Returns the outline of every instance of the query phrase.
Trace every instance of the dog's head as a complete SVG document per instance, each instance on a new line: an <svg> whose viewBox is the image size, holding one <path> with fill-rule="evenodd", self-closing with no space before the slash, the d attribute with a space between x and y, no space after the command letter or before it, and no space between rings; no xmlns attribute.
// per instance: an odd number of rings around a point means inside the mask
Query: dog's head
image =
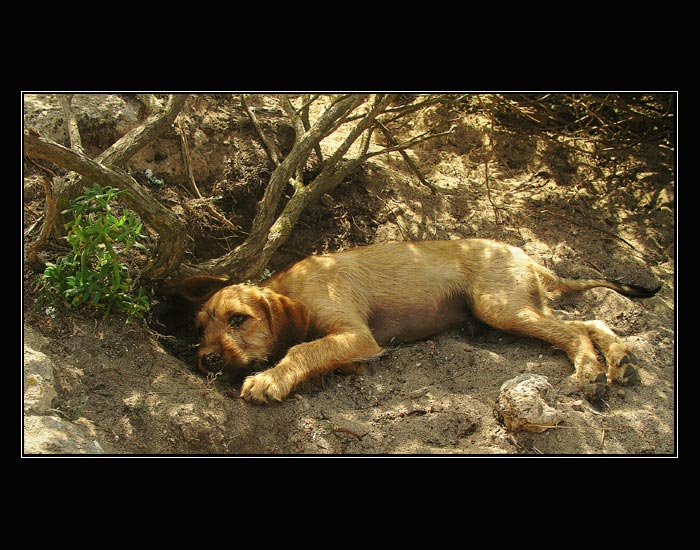
<svg viewBox="0 0 700 550"><path fill-rule="evenodd" d="M199 336L198 367L204 374L228 371L253 370L256 364L279 358L288 348L304 339L309 331L310 315L308 309L301 303L268 289L250 285L230 284L228 279L216 277L191 277L180 284L180 293L193 302L202 304L195 318L195 325Z"/></svg>

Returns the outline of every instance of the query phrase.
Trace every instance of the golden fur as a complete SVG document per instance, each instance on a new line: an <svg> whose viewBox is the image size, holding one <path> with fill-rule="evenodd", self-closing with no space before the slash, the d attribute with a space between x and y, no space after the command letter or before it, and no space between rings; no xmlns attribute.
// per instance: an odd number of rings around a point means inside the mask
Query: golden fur
<svg viewBox="0 0 700 550"><path fill-rule="evenodd" d="M391 242L358 248L334 254L307 257L258 286L231 284L223 277L193 277L182 282L181 291L188 299L204 303L195 320L202 333L197 363L203 372L217 372L225 367L247 367L265 361L277 361L273 367L246 378L240 391L243 398L255 402L280 401L303 381L337 367L379 356L386 347L427 337L444 330L465 325L473 317L497 329L542 339L565 351L576 368L576 380L589 397L599 397L608 381L623 383L639 381L626 345L601 321L564 321L556 318L546 304L548 293L607 287L629 296L648 297L658 291L600 279L564 279L531 260L521 249L488 239L464 239L447 241ZM601 349L608 369L599 362L594 345Z"/></svg>

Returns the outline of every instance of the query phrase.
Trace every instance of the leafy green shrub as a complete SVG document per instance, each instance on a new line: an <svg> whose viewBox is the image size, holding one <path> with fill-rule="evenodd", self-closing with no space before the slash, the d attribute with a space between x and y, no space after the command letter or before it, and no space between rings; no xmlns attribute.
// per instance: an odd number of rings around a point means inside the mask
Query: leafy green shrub
<svg viewBox="0 0 700 550"><path fill-rule="evenodd" d="M95 184L92 189L86 188L85 193L73 201L65 213L73 213L74 219L65 225L68 230L67 239L72 248L72 253L54 263L48 263L43 275L43 287L46 294L73 307L86 305L105 309L105 318L113 310L122 311L131 317L141 317L148 311L149 303L147 294L143 287L135 286L128 269L121 259L132 247L145 248L137 241L141 236L142 225L134 213L125 210L119 215L115 215L111 204L116 197L124 192Z"/></svg>

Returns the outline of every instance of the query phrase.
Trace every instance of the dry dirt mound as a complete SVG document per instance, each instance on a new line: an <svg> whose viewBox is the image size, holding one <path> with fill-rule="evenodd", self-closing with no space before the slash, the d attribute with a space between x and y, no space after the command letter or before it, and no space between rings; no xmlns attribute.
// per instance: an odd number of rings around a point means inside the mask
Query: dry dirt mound
<svg viewBox="0 0 700 550"><path fill-rule="evenodd" d="M24 303L26 334L40 333L30 344L52 360L57 396L46 414L77 425L107 454L523 454L671 454L675 453L674 212L673 153L668 144L642 142L610 154L589 154L584 141L573 147L569 141L518 130L470 110L450 114L457 129L451 137L425 144L409 154L439 192L434 194L417 180L398 153L375 159L304 214L291 240L273 260L272 269L279 269L306 254L392 239L421 240L479 236L499 239L524 248L534 258L565 276L604 276L646 286L663 283L657 296L644 300L626 298L604 288L566 297L554 307L564 319L603 319L634 351L641 367L641 385L624 388L613 387L604 401L594 406L582 398L571 381L572 368L564 354L544 342L488 330L476 336L452 330L431 339L392 349L357 375L333 373L304 384L282 403L256 407L232 396L222 382L203 379L158 325L146 326L117 317L104 320L98 314L61 312L49 309L36 298L37 275L25 268ZM245 182L266 182L266 156L247 132L232 99L203 95L191 99L186 112L196 143L192 146L195 175L203 193L222 196L217 204L243 227L259 192ZM495 411L502 383L524 373L546 376L563 421L541 433L507 431ZM132 159L129 169L138 174L148 168L165 182L162 198L186 216L188 205L178 184L185 183L176 136L168 135ZM109 123L83 114L85 128L95 128L89 148L98 153L103 143L135 122L139 111L126 99L110 96L120 114ZM34 126L43 121L54 139L62 139L55 96L26 97L24 118ZM192 226L190 254L205 257L237 242L222 231L202 224ZM42 198L36 169L26 166L23 222L28 229L42 213ZM272 118L281 114L260 98L258 114ZM189 319L182 313L179 329L188 331ZM428 117L416 124L434 124Z"/></svg>

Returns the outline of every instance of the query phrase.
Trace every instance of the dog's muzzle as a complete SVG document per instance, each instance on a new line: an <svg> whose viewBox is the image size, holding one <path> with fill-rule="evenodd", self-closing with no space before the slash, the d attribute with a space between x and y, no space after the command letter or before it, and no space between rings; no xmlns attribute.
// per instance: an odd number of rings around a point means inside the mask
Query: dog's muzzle
<svg viewBox="0 0 700 550"><path fill-rule="evenodd" d="M215 352L211 352L206 354L201 357L200 362L201 367L208 372L213 373L217 373L222 371L224 365L224 361L221 355Z"/></svg>

